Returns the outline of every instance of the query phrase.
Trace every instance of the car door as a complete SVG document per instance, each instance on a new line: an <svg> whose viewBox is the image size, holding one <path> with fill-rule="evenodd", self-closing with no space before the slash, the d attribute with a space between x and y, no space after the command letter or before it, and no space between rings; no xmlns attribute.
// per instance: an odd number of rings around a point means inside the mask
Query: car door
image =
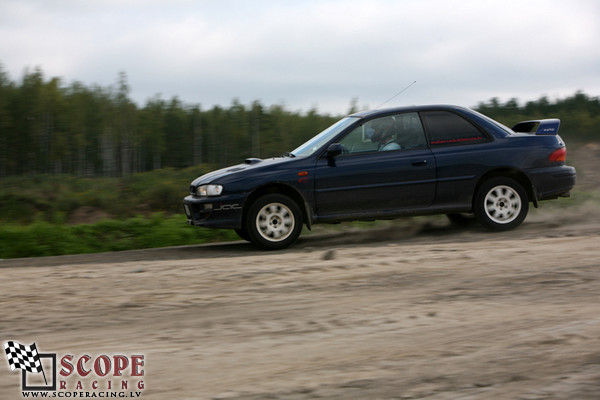
<svg viewBox="0 0 600 400"><path fill-rule="evenodd" d="M502 154L497 152L495 147L489 145L492 139L483 129L458 114L446 110L425 111L420 114L425 124L429 138L430 147L435 157L438 170L435 206L457 206L470 204L479 178L484 174L489 165L502 165Z"/></svg>
<svg viewBox="0 0 600 400"><path fill-rule="evenodd" d="M316 212L319 217L356 214L387 215L407 209L426 207L432 203L435 195L435 179L436 170L435 159L427 146L423 128L417 113L405 113L371 120L355 129L338 142L345 148L343 153L335 157L324 156L317 160L315 172L315 204ZM372 136L377 134L377 125L382 123L383 118L387 118L386 123L389 137L393 138L394 146L391 142L375 141Z"/></svg>

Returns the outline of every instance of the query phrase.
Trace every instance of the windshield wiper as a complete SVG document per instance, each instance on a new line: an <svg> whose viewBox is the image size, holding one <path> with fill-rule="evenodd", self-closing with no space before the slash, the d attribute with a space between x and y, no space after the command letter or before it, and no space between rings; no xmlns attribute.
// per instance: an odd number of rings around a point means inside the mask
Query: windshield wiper
<svg viewBox="0 0 600 400"><path fill-rule="evenodd" d="M287 157L294 158L296 157L293 153L289 152L285 152L283 155L283 157Z"/></svg>

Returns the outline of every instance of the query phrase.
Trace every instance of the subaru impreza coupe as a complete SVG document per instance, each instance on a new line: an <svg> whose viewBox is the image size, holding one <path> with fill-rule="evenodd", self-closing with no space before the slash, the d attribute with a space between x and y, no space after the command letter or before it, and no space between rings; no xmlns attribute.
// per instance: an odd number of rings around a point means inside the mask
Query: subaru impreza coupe
<svg viewBox="0 0 600 400"><path fill-rule="evenodd" d="M296 241L304 225L309 228L316 223L335 223L344 221L388 219L410 215L446 214L454 221L464 215L473 215L487 228L500 231L512 229L520 225L527 215L530 203L537 207L539 201L568 196L576 181L576 169L566 165L566 146L558 134L560 119L545 119L520 122L511 129L475 111L457 106L433 105L397 108L356 113L343 118L296 149L280 157L268 159L248 158L244 163L208 173L191 182L190 195L184 198L184 208L189 224L201 227L234 229L241 237L264 249L283 249Z"/></svg>

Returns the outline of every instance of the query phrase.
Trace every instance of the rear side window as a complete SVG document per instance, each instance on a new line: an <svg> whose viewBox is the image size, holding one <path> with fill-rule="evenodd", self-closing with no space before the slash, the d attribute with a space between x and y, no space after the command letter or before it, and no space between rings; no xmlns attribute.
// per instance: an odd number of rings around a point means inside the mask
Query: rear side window
<svg viewBox="0 0 600 400"><path fill-rule="evenodd" d="M474 125L459 115L446 111L428 111L422 113L422 117L428 129L429 134L430 146L435 147L453 145L463 145L487 142L488 140L487 136Z"/></svg>

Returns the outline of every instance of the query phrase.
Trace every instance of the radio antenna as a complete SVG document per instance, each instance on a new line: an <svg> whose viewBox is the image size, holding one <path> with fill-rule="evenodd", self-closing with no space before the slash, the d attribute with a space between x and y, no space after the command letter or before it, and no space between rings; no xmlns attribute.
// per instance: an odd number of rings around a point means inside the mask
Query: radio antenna
<svg viewBox="0 0 600 400"><path fill-rule="evenodd" d="M417 82L416 81L416 80L410 84L397 93L393 96L381 104L377 107L376 106L376 110L390 101L401 94L408 89Z"/></svg>

